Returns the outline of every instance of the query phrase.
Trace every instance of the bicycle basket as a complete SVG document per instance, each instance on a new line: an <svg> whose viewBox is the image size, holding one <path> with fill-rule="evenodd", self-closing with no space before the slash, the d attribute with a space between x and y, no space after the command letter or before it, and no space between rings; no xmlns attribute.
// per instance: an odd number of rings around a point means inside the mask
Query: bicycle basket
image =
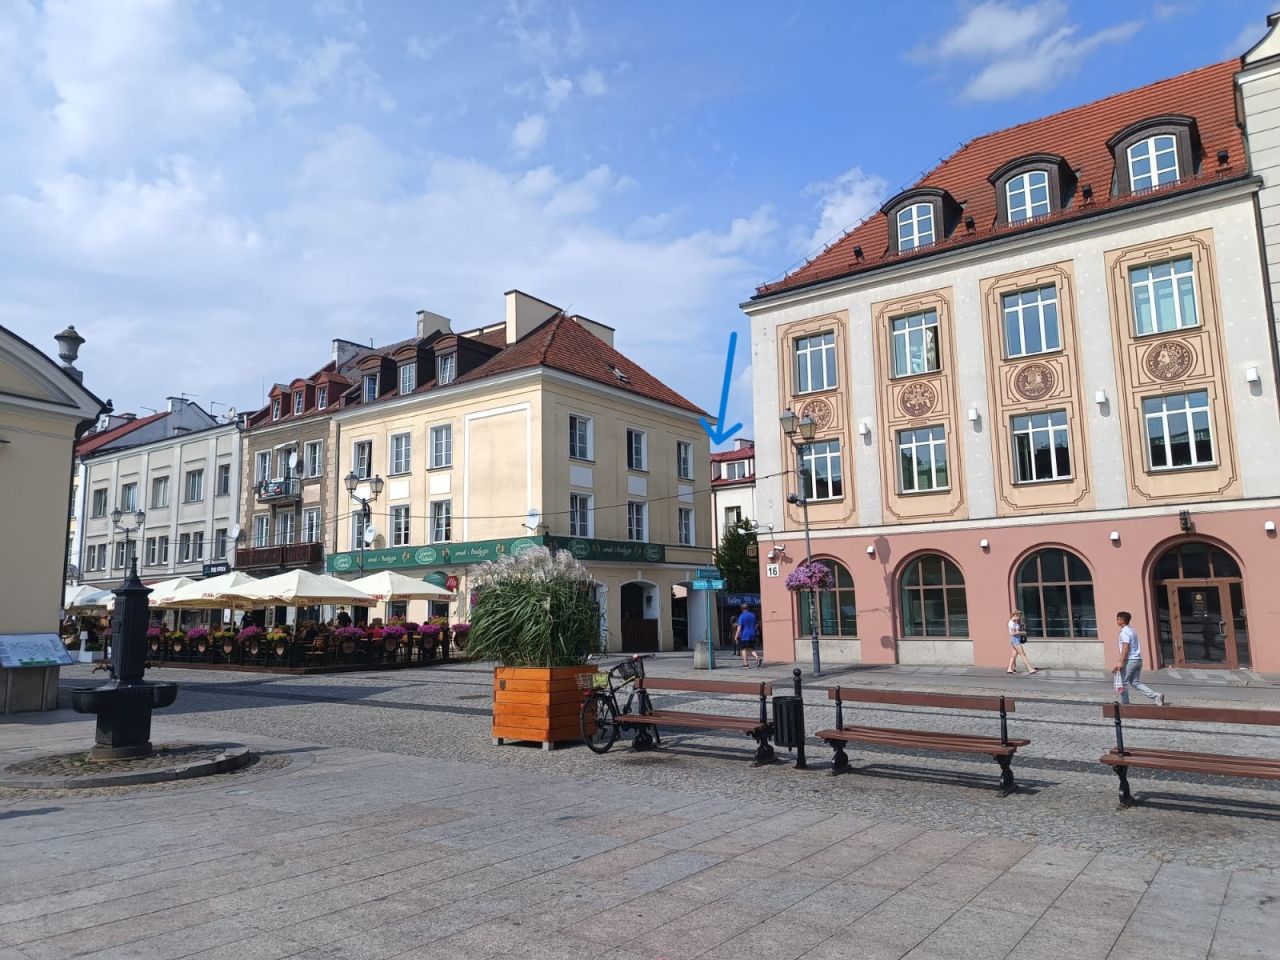
<svg viewBox="0 0 1280 960"><path fill-rule="evenodd" d="M598 671L594 673L582 673L575 675L577 687L582 690L590 690L602 687L607 685L607 674Z"/></svg>
<svg viewBox="0 0 1280 960"><path fill-rule="evenodd" d="M644 678L644 671L643 660L637 659L636 660L628 659L618 664L615 669L620 679L624 680L628 680L639 677Z"/></svg>

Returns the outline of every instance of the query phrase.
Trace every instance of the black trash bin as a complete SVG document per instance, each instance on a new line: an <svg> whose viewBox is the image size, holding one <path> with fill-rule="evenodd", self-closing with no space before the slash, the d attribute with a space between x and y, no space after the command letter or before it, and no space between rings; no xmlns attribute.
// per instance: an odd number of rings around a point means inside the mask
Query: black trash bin
<svg viewBox="0 0 1280 960"><path fill-rule="evenodd" d="M803 702L802 697L789 695L778 695L773 698L774 746L794 749L803 745L805 737Z"/></svg>

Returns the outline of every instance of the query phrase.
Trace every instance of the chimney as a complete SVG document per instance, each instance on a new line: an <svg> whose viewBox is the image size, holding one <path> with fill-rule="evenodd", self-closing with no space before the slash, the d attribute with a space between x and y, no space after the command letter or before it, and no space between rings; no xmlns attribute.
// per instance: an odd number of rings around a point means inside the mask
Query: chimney
<svg viewBox="0 0 1280 960"><path fill-rule="evenodd" d="M335 338L332 342L331 358L336 366L341 366L355 357L368 348L360 344L347 340Z"/></svg>
<svg viewBox="0 0 1280 960"><path fill-rule="evenodd" d="M584 317L575 315L572 319L589 332L610 346L614 346L614 328L596 322Z"/></svg>
<svg viewBox="0 0 1280 960"><path fill-rule="evenodd" d="M418 310L417 315L417 335L419 339L424 339L435 333L451 334L451 319L427 310Z"/></svg>
<svg viewBox="0 0 1280 960"><path fill-rule="evenodd" d="M750 449L754 449L754 442L752 439L744 438L739 438L735 440L735 450Z"/></svg>
<svg viewBox="0 0 1280 960"><path fill-rule="evenodd" d="M123 423L132 422L137 419L136 413L130 412L119 414L118 418L119 422Z"/></svg>
<svg viewBox="0 0 1280 960"><path fill-rule="evenodd" d="M185 408L187 401L180 397L168 397L168 413L179 413Z"/></svg>
<svg viewBox="0 0 1280 960"><path fill-rule="evenodd" d="M505 304L506 344L510 345L521 339L539 325L561 312L561 308L514 289L505 293Z"/></svg>

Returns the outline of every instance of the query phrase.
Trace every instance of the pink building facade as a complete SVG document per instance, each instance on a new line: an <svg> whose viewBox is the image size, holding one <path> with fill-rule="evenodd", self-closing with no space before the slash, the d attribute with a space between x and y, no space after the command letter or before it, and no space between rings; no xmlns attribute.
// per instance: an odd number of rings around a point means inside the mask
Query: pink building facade
<svg viewBox="0 0 1280 960"><path fill-rule="evenodd" d="M1116 611L1130 611L1149 665L1280 672L1280 437L1272 267L1280 243L1280 187L1269 184L1280 158L1265 134L1280 108L1280 38L1269 37L1250 54L972 141L819 255L743 304L751 325L754 359L758 521L774 541L761 546L763 631L768 659L807 661L815 624L824 663L1006 665L1010 655L1007 622L1017 607L1029 629L1028 652L1038 667L1104 670L1116 657ZM813 596L786 590L786 576L807 557L806 531L814 559L829 567L833 585Z"/></svg>

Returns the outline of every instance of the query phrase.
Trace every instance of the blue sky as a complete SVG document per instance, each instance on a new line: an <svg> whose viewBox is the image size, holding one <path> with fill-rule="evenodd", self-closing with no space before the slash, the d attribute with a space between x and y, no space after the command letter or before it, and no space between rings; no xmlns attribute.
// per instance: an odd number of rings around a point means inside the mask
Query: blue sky
<svg viewBox="0 0 1280 960"><path fill-rule="evenodd" d="M715 408L728 331L747 331L737 303L857 221L967 138L1237 54L1262 35L1269 3L1252 0L1161 2L739 2L732 4L565 2L422 3L345 0L198 3L173 0L0 1L0 322L52 353L52 335L70 320L88 340L81 359L88 385L120 410L160 407L168 394L257 409L269 384L313 371L326 361L331 337L387 342L411 335L419 307L445 314L459 331L502 318L502 292L514 286L617 328L617 346L696 402ZM740 348L730 416L749 422L749 352Z"/></svg>

